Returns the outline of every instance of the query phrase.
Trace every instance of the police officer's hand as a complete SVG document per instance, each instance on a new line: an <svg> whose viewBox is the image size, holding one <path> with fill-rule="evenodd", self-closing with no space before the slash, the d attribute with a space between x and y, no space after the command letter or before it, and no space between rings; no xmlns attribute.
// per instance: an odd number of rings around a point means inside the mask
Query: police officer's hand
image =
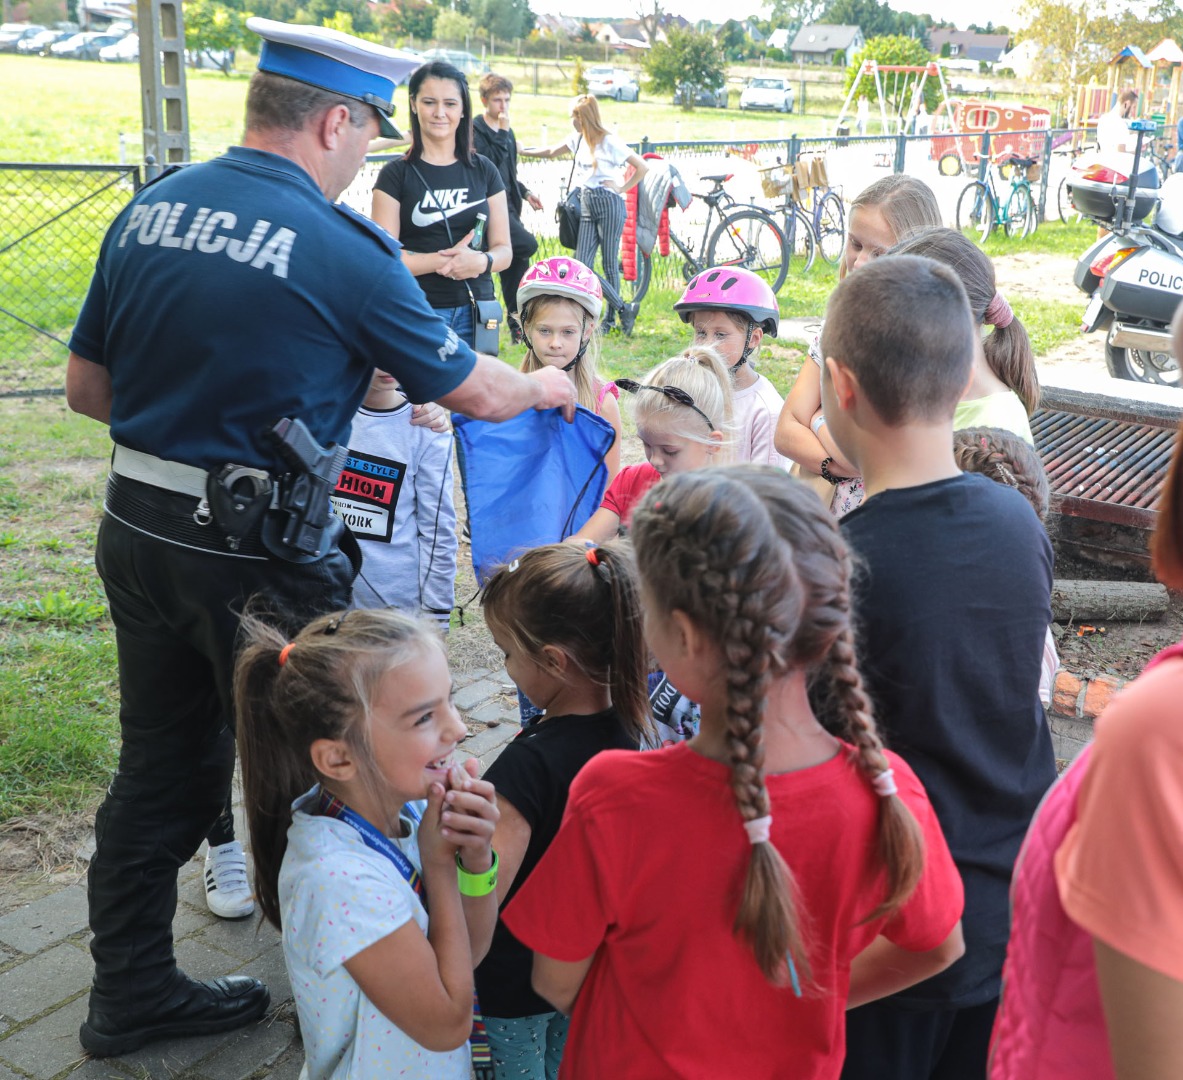
<svg viewBox="0 0 1183 1080"><path fill-rule="evenodd" d="M411 417L411 426L424 426L437 433L447 433L450 429L447 411L433 401L423 404L413 406Z"/></svg>
<svg viewBox="0 0 1183 1080"><path fill-rule="evenodd" d="M562 408L564 419L569 422L573 420L575 410L576 398L574 385L568 376L558 367L545 367L528 375L542 385L542 399L534 404L535 410L542 411L553 408Z"/></svg>

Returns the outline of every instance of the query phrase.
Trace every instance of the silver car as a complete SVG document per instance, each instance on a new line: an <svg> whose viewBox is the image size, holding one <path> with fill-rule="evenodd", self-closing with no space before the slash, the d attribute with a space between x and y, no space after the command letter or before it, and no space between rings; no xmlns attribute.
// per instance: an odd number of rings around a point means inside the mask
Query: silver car
<svg viewBox="0 0 1183 1080"><path fill-rule="evenodd" d="M589 93L599 98L610 98L616 101L624 101L635 102L639 100L639 86L634 76L626 70L607 66L595 66L587 69L586 75Z"/></svg>

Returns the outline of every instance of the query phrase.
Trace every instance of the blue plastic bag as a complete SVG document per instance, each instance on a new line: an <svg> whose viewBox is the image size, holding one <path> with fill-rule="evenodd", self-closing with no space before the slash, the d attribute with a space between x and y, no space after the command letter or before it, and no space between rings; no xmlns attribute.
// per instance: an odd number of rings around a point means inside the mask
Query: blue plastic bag
<svg viewBox="0 0 1183 1080"><path fill-rule="evenodd" d="M616 434L609 422L586 408L578 407L572 424L564 421L560 410L527 411L499 424L457 415L454 419L470 525L473 566L479 583L526 549L563 540L581 528L600 505L608 479L605 458Z"/></svg>

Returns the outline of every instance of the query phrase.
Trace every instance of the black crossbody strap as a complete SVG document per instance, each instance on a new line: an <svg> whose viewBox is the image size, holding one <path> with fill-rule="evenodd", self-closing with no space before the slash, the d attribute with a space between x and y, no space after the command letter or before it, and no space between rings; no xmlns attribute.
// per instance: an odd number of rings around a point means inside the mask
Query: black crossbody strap
<svg viewBox="0 0 1183 1080"><path fill-rule="evenodd" d="M455 243L448 218L443 208L439 203L426 180L414 163L407 159L407 164L423 186L425 191L425 199L429 194L436 208L440 212L447 234L450 247L454 247ZM475 296L467 279L460 279L469 295L474 308L474 321L476 317L475 311L476 305Z"/></svg>

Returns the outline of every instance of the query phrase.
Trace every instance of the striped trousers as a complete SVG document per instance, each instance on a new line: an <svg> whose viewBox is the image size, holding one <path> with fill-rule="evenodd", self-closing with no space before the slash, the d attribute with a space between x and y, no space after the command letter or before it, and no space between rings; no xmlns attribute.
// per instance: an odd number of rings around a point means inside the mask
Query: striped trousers
<svg viewBox="0 0 1183 1080"><path fill-rule="evenodd" d="M601 254L602 276L619 295L620 289L619 262L620 247L626 216L626 203L621 195L604 187L588 188L581 188L581 213L575 258L594 270L597 249ZM610 306L604 315L607 322L613 321L615 313Z"/></svg>

